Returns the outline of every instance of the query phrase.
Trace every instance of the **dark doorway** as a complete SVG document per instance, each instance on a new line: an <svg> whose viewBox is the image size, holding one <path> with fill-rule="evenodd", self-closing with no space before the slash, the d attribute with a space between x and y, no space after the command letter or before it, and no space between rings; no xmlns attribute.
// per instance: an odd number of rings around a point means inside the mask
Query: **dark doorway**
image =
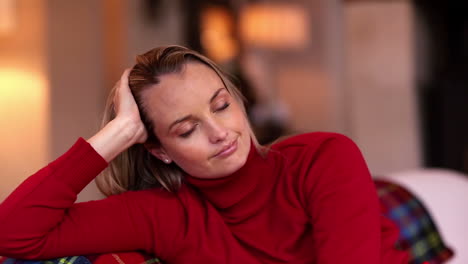
<svg viewBox="0 0 468 264"><path fill-rule="evenodd" d="M416 36L417 49L423 49L424 51L417 50L419 73L417 85L421 104L422 122L422 128L424 141L425 165L432 167L444 167L468 173L468 14L468 2L455 0L442 1L436 0L414 0L417 22L422 33Z"/></svg>

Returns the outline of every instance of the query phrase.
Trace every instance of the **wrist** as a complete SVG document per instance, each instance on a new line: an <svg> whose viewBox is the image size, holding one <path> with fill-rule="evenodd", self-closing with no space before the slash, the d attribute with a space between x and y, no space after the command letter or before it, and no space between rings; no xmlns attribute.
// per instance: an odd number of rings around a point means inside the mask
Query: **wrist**
<svg viewBox="0 0 468 264"><path fill-rule="evenodd" d="M142 125L140 120L136 121L132 119L123 117L116 117L114 120L110 121L108 125L112 127L112 130L116 131L115 132L116 136L121 137L124 141L128 143L128 147L136 143L138 143L137 141L139 137L140 136L138 136L142 128L141 127Z"/></svg>
<svg viewBox="0 0 468 264"><path fill-rule="evenodd" d="M119 154L131 146L136 143L135 130L134 128L135 126L132 121L119 118L118 120L117 118L111 121L96 134L88 140L92 147L108 162L109 162L113 159Z"/></svg>

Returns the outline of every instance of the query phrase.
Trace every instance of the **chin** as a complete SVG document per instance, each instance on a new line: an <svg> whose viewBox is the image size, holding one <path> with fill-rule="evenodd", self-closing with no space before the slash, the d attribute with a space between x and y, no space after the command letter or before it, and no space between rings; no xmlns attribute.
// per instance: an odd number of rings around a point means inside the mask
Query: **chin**
<svg viewBox="0 0 468 264"><path fill-rule="evenodd" d="M245 164L249 155L250 145L244 145L243 147L238 149L238 153L233 157L231 161L230 161L226 164L220 164L221 166L221 170L224 171L220 174L224 175L219 177L221 177L228 176L242 168Z"/></svg>

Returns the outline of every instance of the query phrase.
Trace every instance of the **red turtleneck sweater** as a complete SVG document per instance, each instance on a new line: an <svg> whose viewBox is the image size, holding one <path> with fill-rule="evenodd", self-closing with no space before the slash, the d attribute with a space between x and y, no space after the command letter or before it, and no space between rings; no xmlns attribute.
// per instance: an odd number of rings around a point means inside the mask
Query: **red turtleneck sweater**
<svg viewBox="0 0 468 264"><path fill-rule="evenodd" d="M74 204L77 194L108 165L85 140L81 139L65 154L26 180L0 205L0 255L21 258L49 258L62 256L124 251L142 250L154 254L169 263L302 263L333 264L344 263L375 264L379 263L398 264L407 263L407 253L394 250L393 245L398 236L398 230L386 219L380 216L378 199L366 165L357 147L347 138L338 134L322 133L310 133L290 138L273 146L265 158L261 157L252 145L246 164L237 172L227 177L213 180L205 180L187 177L187 182L176 195L157 189L126 192L103 200Z"/></svg>

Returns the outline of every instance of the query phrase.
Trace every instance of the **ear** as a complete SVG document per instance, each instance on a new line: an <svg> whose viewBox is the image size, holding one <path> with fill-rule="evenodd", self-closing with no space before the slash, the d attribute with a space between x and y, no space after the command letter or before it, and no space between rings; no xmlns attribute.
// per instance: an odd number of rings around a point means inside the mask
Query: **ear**
<svg viewBox="0 0 468 264"><path fill-rule="evenodd" d="M144 144L145 148L154 156L162 161L167 164L169 164L173 161L172 160L167 153L164 148L160 145L153 144L149 143L145 143L147 144Z"/></svg>

